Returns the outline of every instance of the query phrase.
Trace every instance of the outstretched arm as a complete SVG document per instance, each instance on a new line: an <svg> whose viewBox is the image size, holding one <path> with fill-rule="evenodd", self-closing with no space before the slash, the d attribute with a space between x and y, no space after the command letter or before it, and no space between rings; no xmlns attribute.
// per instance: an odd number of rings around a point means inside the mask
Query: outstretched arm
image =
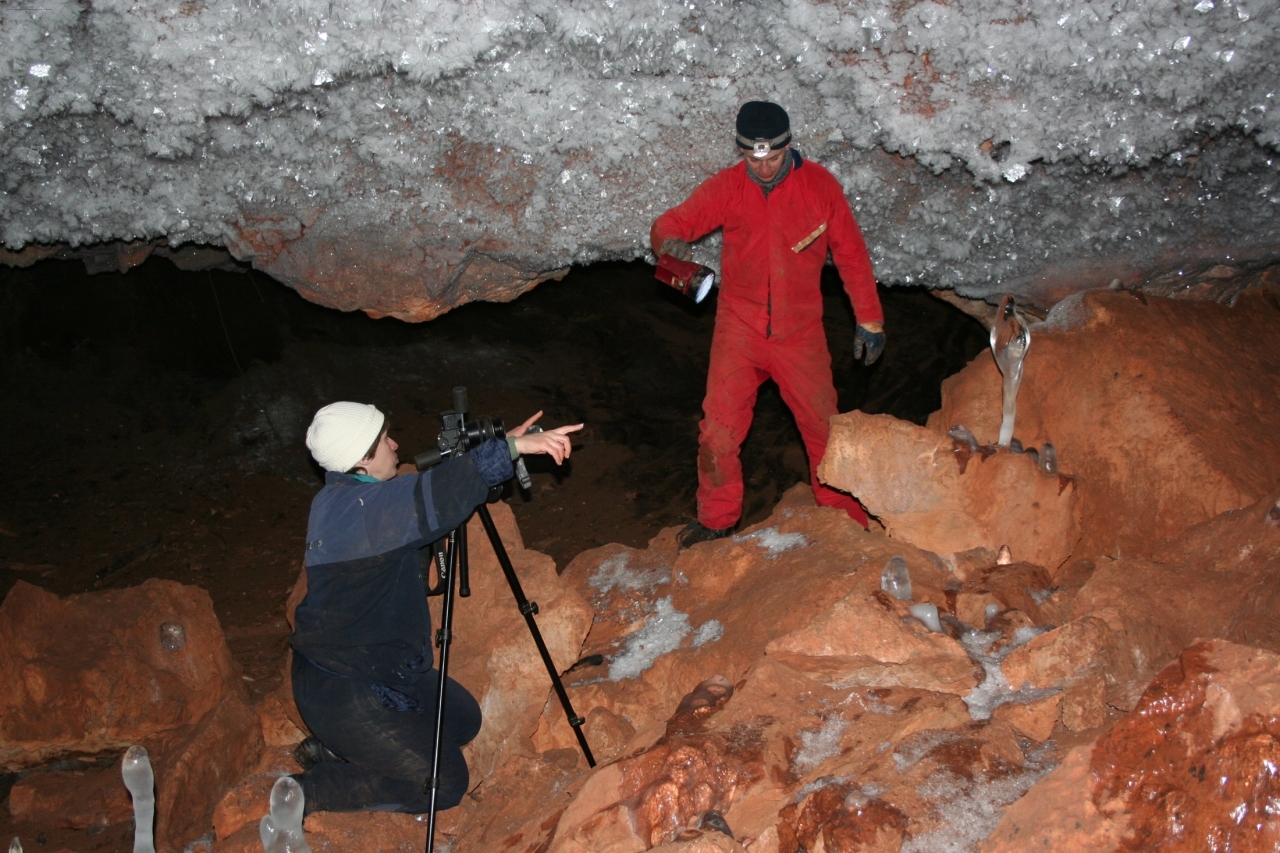
<svg viewBox="0 0 1280 853"><path fill-rule="evenodd" d="M514 439L516 449L521 455L544 454L552 456L558 466L571 454L571 442L568 435L582 429L585 424L566 425L547 431L529 433L529 429L544 413L540 410L521 425L507 434Z"/></svg>

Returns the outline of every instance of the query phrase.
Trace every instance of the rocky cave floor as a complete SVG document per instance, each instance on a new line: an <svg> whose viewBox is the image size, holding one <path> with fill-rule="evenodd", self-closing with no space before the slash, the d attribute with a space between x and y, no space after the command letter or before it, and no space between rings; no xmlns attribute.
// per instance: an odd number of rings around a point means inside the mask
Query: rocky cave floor
<svg viewBox="0 0 1280 853"><path fill-rule="evenodd" d="M612 541L641 548L663 528L683 524L694 514L696 435L715 306L698 308L656 282L645 264L603 264L574 270L562 281L545 283L511 304L473 304L418 326L321 309L259 273L183 272L155 258L128 273L88 276L77 262L48 262L0 273L0 412L4 488L0 490L0 597L20 579L63 595L136 585L150 577L178 580L208 590L252 698L280 685L287 644L285 598L298 576L309 503L322 481L301 440L314 409L337 398L371 401L387 412L404 460L432 446L455 384L468 388L472 417L501 415L510 426L542 408L546 425L583 421L570 462L559 470L545 460L531 461L532 491L506 493L527 546L552 556L561 570L580 552ZM852 358L854 320L834 272L825 278L826 322L842 410L885 412L920 424L939 404L939 385L987 346L982 325L919 289L882 291L890 343L881 362L868 370ZM806 478L805 458L795 426L771 383L764 387L743 456L748 496L743 526L765 519L784 490ZM68 830L66 839L18 825L0 810L0 835L91 850L127 849L129 836L110 829L95 840ZM15 776L0 777L0 802Z"/></svg>

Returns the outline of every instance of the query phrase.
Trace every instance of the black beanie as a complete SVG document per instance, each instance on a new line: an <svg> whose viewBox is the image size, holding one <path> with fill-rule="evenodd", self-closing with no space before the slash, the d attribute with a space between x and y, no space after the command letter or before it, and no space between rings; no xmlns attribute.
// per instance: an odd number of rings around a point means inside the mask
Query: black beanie
<svg viewBox="0 0 1280 853"><path fill-rule="evenodd" d="M780 106L768 101L751 101L743 104L738 113L736 124L738 146L750 150L755 140L766 140L771 142L771 149L781 148L790 142L790 129L788 113Z"/></svg>

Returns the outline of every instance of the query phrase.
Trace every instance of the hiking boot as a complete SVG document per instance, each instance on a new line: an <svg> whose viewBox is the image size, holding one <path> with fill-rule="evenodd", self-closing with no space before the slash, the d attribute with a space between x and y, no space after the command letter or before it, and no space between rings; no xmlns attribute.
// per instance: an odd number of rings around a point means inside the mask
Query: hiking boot
<svg viewBox="0 0 1280 853"><path fill-rule="evenodd" d="M331 751L313 736L308 736L295 748L294 757L305 772L320 763L329 762L344 762L345 760Z"/></svg>
<svg viewBox="0 0 1280 853"><path fill-rule="evenodd" d="M677 541L680 548L686 548L698 543L723 538L732 534L733 526L722 529L713 529L703 525L699 520L693 520L677 534Z"/></svg>

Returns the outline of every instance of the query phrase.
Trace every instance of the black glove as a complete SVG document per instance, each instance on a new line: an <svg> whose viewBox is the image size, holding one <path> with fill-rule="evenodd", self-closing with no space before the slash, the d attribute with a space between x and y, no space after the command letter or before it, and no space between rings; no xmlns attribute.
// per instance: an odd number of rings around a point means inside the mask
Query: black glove
<svg viewBox="0 0 1280 853"><path fill-rule="evenodd" d="M659 255L669 255L679 260L689 262L693 261L693 253L692 246L687 242L674 238L666 238L659 248Z"/></svg>
<svg viewBox="0 0 1280 853"><path fill-rule="evenodd" d="M862 359L865 351L865 357L864 364L869 366L875 363L884 350L886 339L884 332L875 330L860 324L855 331L854 352L855 360Z"/></svg>

